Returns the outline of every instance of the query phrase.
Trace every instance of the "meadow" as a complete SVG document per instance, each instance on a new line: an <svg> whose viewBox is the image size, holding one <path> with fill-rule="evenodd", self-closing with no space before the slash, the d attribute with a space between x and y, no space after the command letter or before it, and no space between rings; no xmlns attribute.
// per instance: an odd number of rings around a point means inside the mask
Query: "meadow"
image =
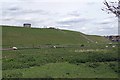
<svg viewBox="0 0 120 80"><path fill-rule="evenodd" d="M3 38L3 48L10 48L14 46L15 46L19 49L15 50L8 50L2 51L2 62L3 78L118 78L120 73L118 62L120 59L118 55L119 45L118 43L113 43L103 37L94 35L86 35L82 33L73 31L54 29L44 29L28 28L14 27L4 26L3 28L2 26ZM115 45L115 47L111 46ZM108 44L111 43L113 44Z"/></svg>

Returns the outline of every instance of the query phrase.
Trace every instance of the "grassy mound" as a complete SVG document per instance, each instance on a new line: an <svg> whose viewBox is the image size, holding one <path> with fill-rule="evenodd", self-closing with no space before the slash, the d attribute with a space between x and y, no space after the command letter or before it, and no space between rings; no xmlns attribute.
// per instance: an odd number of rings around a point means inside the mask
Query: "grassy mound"
<svg viewBox="0 0 120 80"><path fill-rule="evenodd" d="M35 28L31 28L15 27L3 26L2 28L3 38L2 36L3 40L3 47L18 46L36 46L48 44L50 45L53 44L59 44L57 45L61 44L59 45L64 44L64 45L67 44L88 44L88 42L91 43L99 42L100 43L108 43L109 41L103 37L99 36L94 36L86 35L82 33L73 31L66 30L52 29L41 28L37 29Z"/></svg>

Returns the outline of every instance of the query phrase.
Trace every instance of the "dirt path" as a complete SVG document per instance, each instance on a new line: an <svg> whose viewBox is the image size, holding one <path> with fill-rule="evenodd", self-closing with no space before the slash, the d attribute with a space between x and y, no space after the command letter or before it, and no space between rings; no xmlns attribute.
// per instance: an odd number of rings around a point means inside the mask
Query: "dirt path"
<svg viewBox="0 0 120 80"><path fill-rule="evenodd" d="M11 48L4 48L0 49L0 51L9 50L14 50Z"/></svg>
<svg viewBox="0 0 120 80"><path fill-rule="evenodd" d="M86 39L91 42L95 42L84 35L80 34L82 36Z"/></svg>

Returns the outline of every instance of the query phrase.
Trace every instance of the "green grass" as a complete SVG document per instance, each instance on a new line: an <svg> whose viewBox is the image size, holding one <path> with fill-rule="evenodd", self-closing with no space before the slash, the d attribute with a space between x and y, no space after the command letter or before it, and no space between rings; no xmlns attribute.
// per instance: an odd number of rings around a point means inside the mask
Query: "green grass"
<svg viewBox="0 0 120 80"><path fill-rule="evenodd" d="M117 78L118 72L117 60L119 59L117 56L117 50L114 49L110 51L108 50L104 51L106 52L100 50L99 52L92 51L88 52L75 52L76 48L64 48L66 49L59 48L53 49L55 48L50 48L46 49L46 48L44 49L29 49L25 50L9 51L3 51L3 77L25 77L27 78L32 77L45 77L49 78L50 77L54 78L59 77L69 77L73 78L76 77L87 78L91 77L92 78L98 77L99 78L107 78L105 77L112 78ZM46 69L48 65L52 67L48 70ZM71 75L65 75L66 72L67 74L67 70ZM61 64L63 68L61 71L61 66ZM76 69L74 70L71 69ZM60 67L60 71L59 69ZM82 73L81 71L82 69ZM24 72L24 76L23 75ZM89 70L90 69L92 70ZM29 73L31 74L28 74ZM35 73L37 74L34 74ZM32 75L33 74L35 75Z"/></svg>
<svg viewBox="0 0 120 80"><path fill-rule="evenodd" d="M89 44L86 42L90 41L88 40L84 37L80 35L82 35L87 36L88 38L88 36L79 32L65 30L49 29L44 29L46 28L42 29L30 28L16 27L12 27L4 26L3 25L2 30L3 35L2 33L3 38L2 36L3 39L2 44L3 42L3 47L19 46L37 46L47 44L61 44L59 45L64 44L64 45L67 44ZM102 37L98 36L93 36L92 39L93 41L97 41L102 43L111 42L106 39ZM90 38L91 40L91 37Z"/></svg>
<svg viewBox="0 0 120 80"><path fill-rule="evenodd" d="M2 29L2 41L3 45L2 46L3 48L7 48L15 46L19 49L18 50L14 50L2 51L2 61L3 77L6 78L57 78L118 78L118 73L119 75L120 71L118 68L118 62L120 59L118 56L118 43L108 44L110 41L104 38L104 37L92 35L86 35L82 33L73 31L66 30L50 29L43 29L16 27L3 26ZM116 45L116 47L112 49L112 45ZM55 44L57 48L52 48ZM107 48L104 46L108 45L109 47ZM97 43L94 42L99 42Z"/></svg>
<svg viewBox="0 0 120 80"><path fill-rule="evenodd" d="M115 74L116 73L108 68L110 67L107 67L108 65L101 63L97 63L101 65L99 66L95 69L88 66L86 62L86 64L74 65L76 64L70 64L66 62L67 63L53 63L47 64L43 66L38 67L36 66L30 68L18 69L12 70L12 71L11 73L11 70L7 70L3 73L5 74L9 74L8 73L10 74L5 76L8 77L15 77L30 78L45 78L43 77L52 78L94 78L92 77L97 78L117 78L118 76L119 75ZM13 72L16 73L18 74L14 74L12 72Z"/></svg>
<svg viewBox="0 0 120 80"><path fill-rule="evenodd" d="M103 43L107 42L108 43L109 42L108 39L107 39L102 36L92 35L93 36L89 35L86 35L87 37L95 42L102 43L103 41Z"/></svg>

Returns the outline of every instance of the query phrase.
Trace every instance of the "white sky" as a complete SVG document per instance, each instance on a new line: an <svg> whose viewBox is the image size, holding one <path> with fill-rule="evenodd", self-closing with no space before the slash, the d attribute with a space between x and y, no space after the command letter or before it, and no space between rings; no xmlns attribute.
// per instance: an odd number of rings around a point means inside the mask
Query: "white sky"
<svg viewBox="0 0 120 80"><path fill-rule="evenodd" d="M34 27L53 26L57 28L78 31L82 32L86 34L103 35L114 35L118 34L118 29L117 18L112 14L107 14L107 13L102 11L101 8L105 7L104 6L103 4L104 0L1 0L0 7L0 12L1 10L0 17L0 24L3 25L13 25L22 26L23 23L31 23L33 27ZM111 1L113 0L108 0Z"/></svg>

